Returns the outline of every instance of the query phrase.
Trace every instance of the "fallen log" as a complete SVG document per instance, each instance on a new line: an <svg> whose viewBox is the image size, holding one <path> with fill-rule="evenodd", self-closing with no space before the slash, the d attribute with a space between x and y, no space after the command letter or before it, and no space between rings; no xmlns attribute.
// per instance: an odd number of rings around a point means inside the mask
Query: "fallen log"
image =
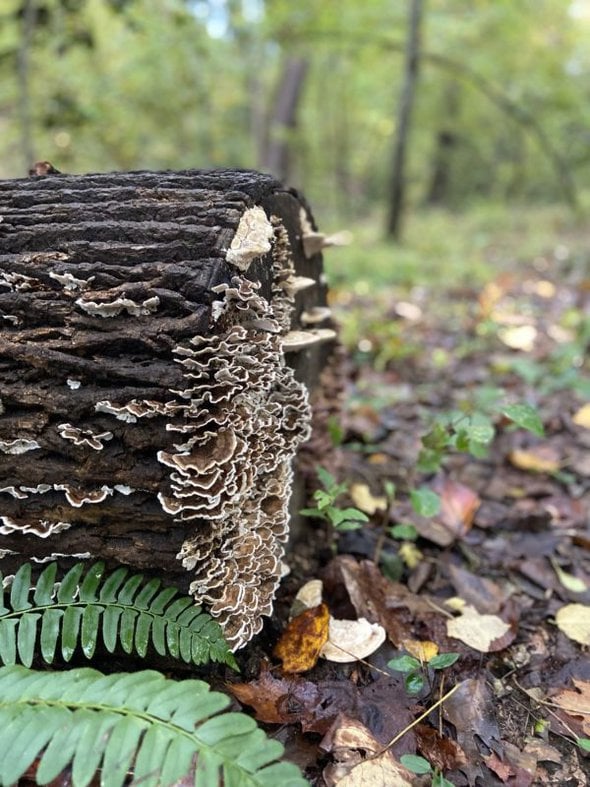
<svg viewBox="0 0 590 787"><path fill-rule="evenodd" d="M165 576L186 589L220 621L233 648L242 646L261 628L263 616L271 612L288 531L293 458L311 434L310 392L328 408L319 381L334 347L317 234L306 202L268 176L248 171L137 172L71 176L52 172L27 179L0 181L0 567L6 574L26 558L38 562L100 559Z"/></svg>

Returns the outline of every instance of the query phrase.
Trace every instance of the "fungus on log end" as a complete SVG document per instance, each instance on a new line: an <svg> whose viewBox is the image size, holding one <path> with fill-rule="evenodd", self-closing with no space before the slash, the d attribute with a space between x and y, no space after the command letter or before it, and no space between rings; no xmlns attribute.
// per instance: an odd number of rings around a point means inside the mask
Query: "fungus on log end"
<svg viewBox="0 0 590 787"><path fill-rule="evenodd" d="M308 209L296 193L282 189L271 177L247 171L189 171L178 173L121 173L78 176L55 175L0 183L0 566L8 572L25 558L39 562L84 556L163 574L184 587L220 621L233 648L242 646L262 627L262 616L270 613L288 532L293 460L299 446L311 437L310 398L323 396L317 384L335 345L321 275L321 255L305 253L304 241L312 226Z"/></svg>

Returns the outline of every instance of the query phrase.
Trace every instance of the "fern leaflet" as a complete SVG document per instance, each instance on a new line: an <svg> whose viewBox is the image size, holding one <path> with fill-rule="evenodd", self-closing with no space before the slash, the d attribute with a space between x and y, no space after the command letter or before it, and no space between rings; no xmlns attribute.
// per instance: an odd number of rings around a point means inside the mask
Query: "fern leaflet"
<svg viewBox="0 0 590 787"><path fill-rule="evenodd" d="M124 784L129 768L134 770L133 783L146 787L168 787L190 772L194 787L208 787L222 784L228 787L301 787L307 784L294 764L276 762L284 750L279 742L269 739L250 717L241 713L223 712L231 700L224 695L210 690L207 684L199 680L173 681L154 671L105 675L91 668L78 668L63 672L40 672L14 665L0 668L0 726L3 744L0 750L0 785L7 787L18 781L36 758L40 757L36 774L37 784L46 784L56 778L67 766L72 766L72 787L86 787L100 767L102 784L117 787Z"/></svg>
<svg viewBox="0 0 590 787"><path fill-rule="evenodd" d="M79 643L85 656L92 659L101 632L105 647L112 653L119 644L127 654L134 652L144 658L151 643L157 653L195 664L217 661L236 668L236 662L225 641L220 626L187 596L180 596L176 588L162 587L159 579L144 580L142 575L128 575L128 570L122 566L106 577L104 564L99 562L91 566L84 575L85 564L78 563L66 573L60 583L56 583L57 563L49 563L37 580L31 601L31 564L24 564L19 568L9 589L4 589L0 595L0 664L13 665L18 659L26 666L30 666L37 646L45 663L52 664L59 643L63 660L70 661Z"/></svg>

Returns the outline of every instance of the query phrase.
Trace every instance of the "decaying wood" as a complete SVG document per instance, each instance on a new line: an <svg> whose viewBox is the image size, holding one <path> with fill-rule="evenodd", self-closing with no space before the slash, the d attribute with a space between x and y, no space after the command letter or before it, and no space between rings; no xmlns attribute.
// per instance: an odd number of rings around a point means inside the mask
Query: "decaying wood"
<svg viewBox="0 0 590 787"><path fill-rule="evenodd" d="M319 253L307 257L303 237L314 230L308 208L296 193L284 190L270 177L247 171L79 175L55 175L0 182L0 567L8 572L25 558L43 562L51 559L96 558L158 572L183 585L218 617L233 645L239 647L261 627L261 615L270 613L288 530L288 505L292 484L292 461L299 446L310 438L310 397L323 398L317 382L334 346Z"/></svg>

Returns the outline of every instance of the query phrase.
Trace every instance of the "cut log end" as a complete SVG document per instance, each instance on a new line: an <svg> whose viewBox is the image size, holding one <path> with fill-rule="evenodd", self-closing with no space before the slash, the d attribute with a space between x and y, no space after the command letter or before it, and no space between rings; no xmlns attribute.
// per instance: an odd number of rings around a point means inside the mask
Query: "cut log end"
<svg viewBox="0 0 590 787"><path fill-rule="evenodd" d="M0 181L0 548L1 566L9 571L23 560L101 559L167 576L185 588L219 620L232 647L239 648L261 629L263 615L269 614L280 577L288 529L294 458L311 433L310 396L318 398L319 374L335 345L318 254L309 257L303 245L302 201L270 178L253 172L126 173Z"/></svg>

